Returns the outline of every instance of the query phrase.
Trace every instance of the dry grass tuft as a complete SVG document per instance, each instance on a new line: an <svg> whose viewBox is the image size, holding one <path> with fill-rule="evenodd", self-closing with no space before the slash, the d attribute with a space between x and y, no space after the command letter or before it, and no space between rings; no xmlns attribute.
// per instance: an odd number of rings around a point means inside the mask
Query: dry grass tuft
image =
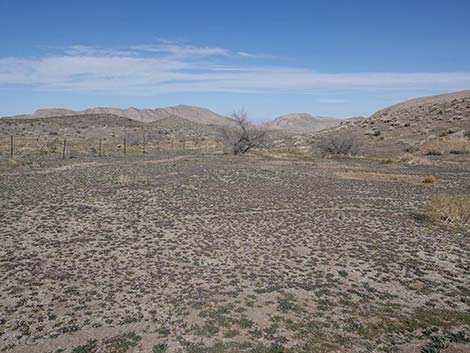
<svg viewBox="0 0 470 353"><path fill-rule="evenodd" d="M470 195L464 195L438 194L433 196L429 202L426 210L426 214L433 222L456 226L470 226Z"/></svg>
<svg viewBox="0 0 470 353"><path fill-rule="evenodd" d="M113 178L113 183L119 186L130 186L142 184L146 182L146 179L142 177L139 177L122 174L118 176Z"/></svg>
<svg viewBox="0 0 470 353"><path fill-rule="evenodd" d="M432 165L432 161L427 158L413 155L414 154L409 153L405 153L399 157L400 162L404 163L408 165L421 165L423 166Z"/></svg>
<svg viewBox="0 0 470 353"><path fill-rule="evenodd" d="M436 182L436 178L433 176L426 176L424 177L419 175L401 174L382 173L374 172L363 172L350 171L346 172L341 172L335 173L338 177L346 179L364 180L384 182L396 182L414 184L432 184Z"/></svg>
<svg viewBox="0 0 470 353"><path fill-rule="evenodd" d="M422 181L423 184L434 184L436 182L436 178L433 176L427 176L423 178Z"/></svg>
<svg viewBox="0 0 470 353"><path fill-rule="evenodd" d="M435 156L450 154L470 154L470 144L467 138L459 136L448 136L446 137L432 140L424 144L420 147L420 151L426 155Z"/></svg>

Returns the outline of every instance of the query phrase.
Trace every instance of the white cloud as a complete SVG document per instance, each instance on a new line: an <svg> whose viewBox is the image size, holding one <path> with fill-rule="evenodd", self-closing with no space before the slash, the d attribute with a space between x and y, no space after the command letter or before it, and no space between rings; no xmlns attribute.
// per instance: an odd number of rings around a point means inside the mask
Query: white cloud
<svg viewBox="0 0 470 353"><path fill-rule="evenodd" d="M187 92L290 92L307 93L322 90L456 90L470 88L470 72L423 72L407 73L385 72L341 73L318 73L306 68L280 66L250 65L239 57L257 56L244 52L234 52L221 48L199 47L174 43L162 43L154 45L138 45L118 50L77 45L67 48L62 55L48 56L30 59L20 58L0 58L0 85L17 84L30 86L37 90L68 91L86 93L118 95L152 95L162 93ZM236 66L228 62L240 62Z"/></svg>

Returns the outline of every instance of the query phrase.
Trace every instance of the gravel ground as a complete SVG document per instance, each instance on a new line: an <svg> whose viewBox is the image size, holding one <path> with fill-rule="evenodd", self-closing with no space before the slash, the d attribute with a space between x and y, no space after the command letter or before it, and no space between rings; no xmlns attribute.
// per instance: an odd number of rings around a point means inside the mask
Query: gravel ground
<svg viewBox="0 0 470 353"><path fill-rule="evenodd" d="M271 158L164 154L157 156L56 161L39 160L28 163L5 163L0 166L0 275L0 350L11 352L315 352L435 352L470 352L470 229L435 225L422 216L427 200L435 193L470 194L470 166L411 166L367 160L279 160ZM430 174L438 181L428 185L419 181Z"/></svg>

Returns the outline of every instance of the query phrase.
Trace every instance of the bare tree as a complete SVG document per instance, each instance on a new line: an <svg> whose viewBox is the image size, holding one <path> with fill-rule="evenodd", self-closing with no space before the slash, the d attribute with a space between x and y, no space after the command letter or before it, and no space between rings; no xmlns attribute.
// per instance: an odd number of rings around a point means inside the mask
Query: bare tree
<svg viewBox="0 0 470 353"><path fill-rule="evenodd" d="M255 127L249 120L247 112L243 109L242 109L237 112L234 112L231 116L236 126L233 128L225 128L223 131L223 136L226 146L228 146L235 155L243 154L249 151L250 149L263 146L266 133L264 130Z"/></svg>
<svg viewBox="0 0 470 353"><path fill-rule="evenodd" d="M318 147L320 151L323 155L357 155L363 152L363 141L355 134L350 132L344 131L339 131L334 133L330 133L322 137L319 142Z"/></svg>

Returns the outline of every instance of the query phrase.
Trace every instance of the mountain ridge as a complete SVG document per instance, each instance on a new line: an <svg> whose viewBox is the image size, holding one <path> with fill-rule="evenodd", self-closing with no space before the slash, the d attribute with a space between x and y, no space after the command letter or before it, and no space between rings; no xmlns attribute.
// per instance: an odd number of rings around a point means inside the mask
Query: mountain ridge
<svg viewBox="0 0 470 353"><path fill-rule="evenodd" d="M186 105L181 105L166 107L151 109L139 109L134 107L130 107L125 109L108 107L96 107L78 111L60 108L46 108L38 109L30 115L18 115L6 118L19 119L33 119L46 118L60 116L94 115L99 114L111 114L131 119L140 122L149 123L174 116L177 116L199 124L206 125L233 126L233 121L228 117L216 113L206 108Z"/></svg>

